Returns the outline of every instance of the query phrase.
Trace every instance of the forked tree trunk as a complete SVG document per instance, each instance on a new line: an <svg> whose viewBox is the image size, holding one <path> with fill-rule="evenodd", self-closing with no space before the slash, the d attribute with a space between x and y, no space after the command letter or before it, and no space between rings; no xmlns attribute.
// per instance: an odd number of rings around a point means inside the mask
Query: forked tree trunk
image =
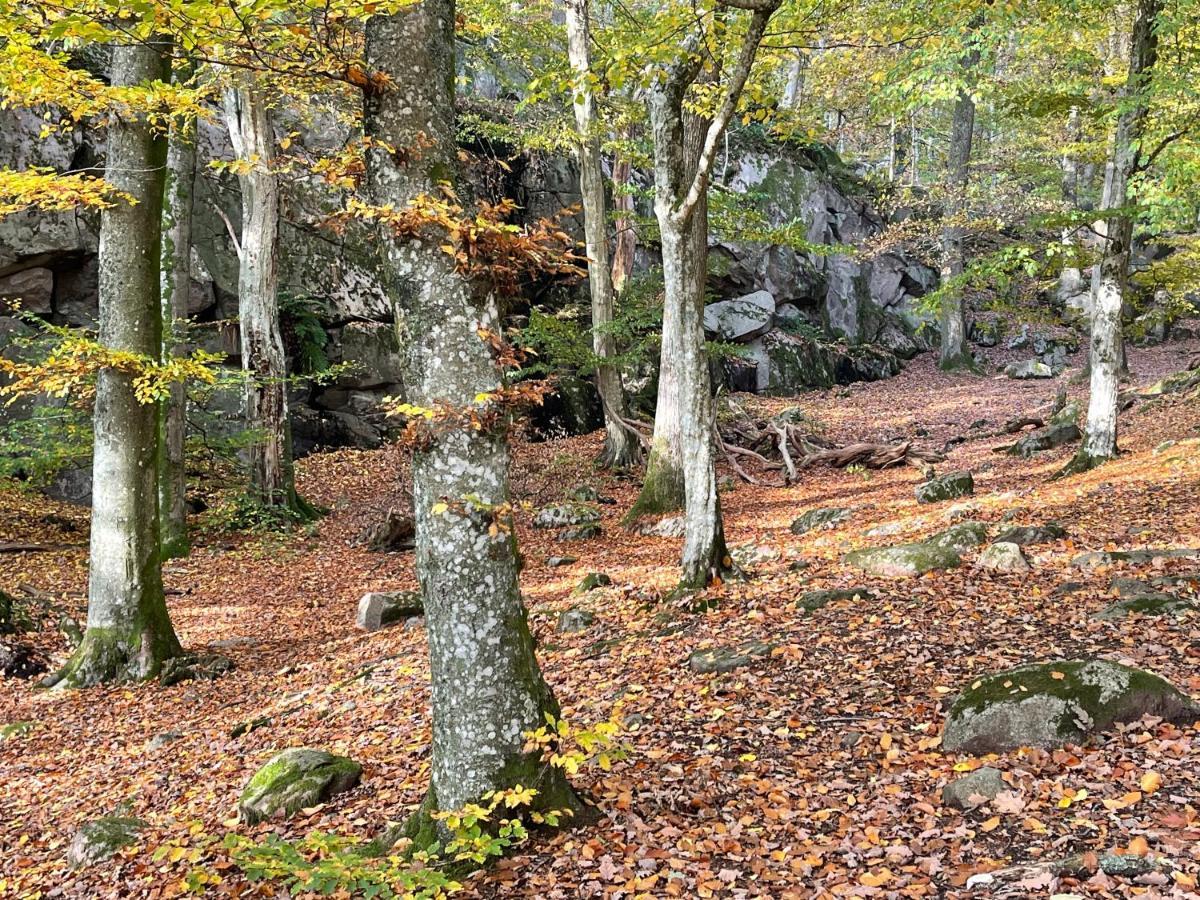
<svg viewBox="0 0 1200 900"><path fill-rule="evenodd" d="M608 249L605 191L601 161L601 147L591 80L588 0L565 0L568 53L575 78L573 105L579 137L577 156L579 163L593 330L593 350L597 358L596 381L604 412L606 436L599 463L606 468L626 468L640 460L640 450L636 434L622 422L626 407L620 373L613 361L616 355L615 337L611 330L614 317L614 289Z"/></svg>
<svg viewBox="0 0 1200 900"><path fill-rule="evenodd" d="M156 405L138 402L131 374L104 368L97 379L94 415L93 485L87 627L82 642L68 663L45 683L67 687L155 677L165 660L182 652L165 605L161 575L156 454L158 429ZM131 196L136 203L120 203L102 212L99 257L100 342L108 348L158 359L161 353L160 264L161 217L167 142L142 116L115 116L108 127L106 179L115 189ZM148 43L113 48L112 85L129 86L168 79L169 45Z"/></svg>
<svg viewBox="0 0 1200 900"><path fill-rule="evenodd" d="M244 391L244 419L251 436L247 454L251 496L263 506L285 508L305 517L311 510L296 496L288 413L286 356L281 334L278 289L279 184L270 168L274 153L274 140L266 97L257 85L241 84L225 91L225 115L234 151L245 171L239 174L242 205L242 221L239 254L239 319Z"/></svg>
<svg viewBox="0 0 1200 900"><path fill-rule="evenodd" d="M577 802L562 772L524 749L524 733L545 725L545 715L559 710L539 669L518 583L519 557L509 514L508 442L505 432L450 424L433 432L431 444L413 452L417 572L424 597L431 670L433 717L430 786L422 811L409 822L408 833L420 847L440 838L431 812L457 809L491 791L523 785L539 790L534 806L541 808L575 807ZM368 189L372 202L403 208L417 195L435 190L438 181L455 180L456 160L454 117L454 0L423 0L396 14L371 18L367 28L366 54L372 71L391 76L389 87L365 97L364 133L384 146L421 149L411 156L373 148L367 158ZM425 407L439 401L468 409L479 394L497 389L502 375L478 329L501 330L496 303L487 288L470 282L439 247L439 240L405 241L380 233L382 271L395 308L405 359L407 401Z"/></svg>
<svg viewBox="0 0 1200 900"><path fill-rule="evenodd" d="M1121 102L1113 146L1113 163L1108 182L1106 209L1114 211L1106 220L1104 250L1093 285L1092 331L1090 349L1090 396L1084 441L1078 454L1064 470L1064 474L1087 470L1117 455L1118 389L1123 360L1122 311L1128 276L1133 227L1132 217L1124 208L1128 200L1130 182L1140 169L1140 146L1149 105L1148 90L1151 73L1157 59L1156 22L1162 7L1161 0L1138 0L1131 43L1129 73L1120 95Z"/></svg>
<svg viewBox="0 0 1200 900"><path fill-rule="evenodd" d="M947 224L942 228L942 283L961 277L964 271L965 220L968 209L966 193L969 180L969 167L973 141L975 117L975 102L967 89L959 89L953 114L946 178L948 194L946 205ZM938 366L945 370L974 369L975 363L967 345L967 323L965 301L960 288L949 290L943 299L940 314L941 340ZM979 51L973 49L964 57L963 68L968 71L979 63Z"/></svg>
<svg viewBox="0 0 1200 900"><path fill-rule="evenodd" d="M163 326L162 354L164 359L183 354L186 337L188 299L190 290L190 261L194 182L196 169L195 123L193 119L172 127L167 158L162 220L161 303ZM186 556L189 548L186 518L186 488L185 449L186 427L186 386L175 382L160 409L159 464L159 507L162 553L164 559Z"/></svg>

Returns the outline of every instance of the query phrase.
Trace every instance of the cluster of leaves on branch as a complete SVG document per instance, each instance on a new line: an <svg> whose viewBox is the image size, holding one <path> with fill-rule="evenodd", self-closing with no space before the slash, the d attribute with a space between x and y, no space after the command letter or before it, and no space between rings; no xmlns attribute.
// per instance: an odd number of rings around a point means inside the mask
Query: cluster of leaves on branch
<svg viewBox="0 0 1200 900"><path fill-rule="evenodd" d="M516 203L507 198L497 203L480 202L474 215L464 209L450 185L445 182L439 186L442 197L420 194L403 207L373 205L352 197L345 211L331 220L333 228L343 227L349 219L359 219L384 225L399 239L433 241L453 260L456 271L475 284L482 284L504 296L517 295L525 280L537 276L581 276L580 257L574 252L575 242L550 219L543 219L531 227L521 227L508 221L518 209Z"/></svg>
<svg viewBox="0 0 1200 900"><path fill-rule="evenodd" d="M0 169L0 218L29 209L38 209L49 212L66 212L82 207L97 209L109 208L122 201L132 202L128 195L115 190L102 179L83 173L58 174L51 169L33 167L20 171Z"/></svg>
<svg viewBox="0 0 1200 900"><path fill-rule="evenodd" d="M223 359L222 355L196 349L190 356L171 357L162 361L143 354L109 348L83 333L59 326L46 325L37 320L54 340L54 345L44 359L32 362L0 358L0 372L12 380L0 389L0 394L14 399L20 396L37 395L70 399L75 402L87 402L94 394L96 377L101 370L108 369L132 376L136 396L141 403L154 403L168 396L172 384L190 381L213 384L217 377L216 367Z"/></svg>

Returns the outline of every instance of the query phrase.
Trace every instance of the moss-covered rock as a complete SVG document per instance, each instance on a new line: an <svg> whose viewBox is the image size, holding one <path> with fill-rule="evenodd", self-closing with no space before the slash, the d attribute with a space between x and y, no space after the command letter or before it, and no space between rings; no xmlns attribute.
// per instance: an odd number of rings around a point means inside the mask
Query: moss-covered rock
<svg viewBox="0 0 1200 900"><path fill-rule="evenodd" d="M757 658L769 656L774 648L773 644L760 641L751 641L732 647L720 647L695 651L689 656L688 665L694 671L701 674L726 672L749 665Z"/></svg>
<svg viewBox="0 0 1200 900"><path fill-rule="evenodd" d="M84 823L74 834L67 850L67 861L72 868L84 868L110 858L123 848L135 843L141 831L147 827L147 823L141 819L125 816L107 816Z"/></svg>
<svg viewBox="0 0 1200 900"><path fill-rule="evenodd" d="M584 631L594 623L596 619L595 614L589 610L579 607L572 607L560 613L557 620L556 630L560 633L572 633Z"/></svg>
<svg viewBox="0 0 1200 900"><path fill-rule="evenodd" d="M986 525L976 521L966 521L954 525L930 537L925 543L936 547L950 549L957 553L961 553L979 546L987 541L988 534Z"/></svg>
<svg viewBox="0 0 1200 900"><path fill-rule="evenodd" d="M1006 449L1006 453L1028 459L1038 453L1075 443L1083 436L1075 422L1056 422L1037 429L1023 436Z"/></svg>
<svg viewBox="0 0 1200 900"><path fill-rule="evenodd" d="M353 789L361 781L362 767L352 760L319 750L304 748L291 748L274 755L249 781L241 796L238 806L239 816L244 823L253 824L278 815L291 815L300 809L321 804L337 794Z"/></svg>
<svg viewBox="0 0 1200 900"><path fill-rule="evenodd" d="M986 548L977 561L976 566L982 569L1005 574L1017 574L1029 572L1031 567L1020 546L1014 543L1004 542L996 542Z"/></svg>
<svg viewBox="0 0 1200 900"><path fill-rule="evenodd" d="M851 552L845 556L845 562L874 575L886 577L916 577L931 571L954 568L961 565L961 557L953 549L925 543L914 543L880 548L870 548Z"/></svg>
<svg viewBox="0 0 1200 900"><path fill-rule="evenodd" d="M602 529L598 523L588 523L564 528L557 532L556 536L556 540L565 542L570 541L580 541L593 539L600 536Z"/></svg>
<svg viewBox="0 0 1200 900"><path fill-rule="evenodd" d="M160 684L170 686L190 680L215 680L235 668L234 662L227 657L217 654L190 654L169 659L164 662L159 675Z"/></svg>
<svg viewBox="0 0 1200 900"><path fill-rule="evenodd" d="M974 491L973 475L967 471L957 471L933 478L917 486L915 490L915 495L918 502L924 504L935 503L959 497L973 495Z"/></svg>
<svg viewBox="0 0 1200 900"><path fill-rule="evenodd" d="M1164 548L1162 549L1145 549L1122 551L1092 551L1077 555L1071 562L1072 567L1088 570L1123 562L1138 565L1148 564L1157 559L1200 559L1200 548Z"/></svg>
<svg viewBox="0 0 1200 900"><path fill-rule="evenodd" d="M818 529L831 528L848 520L853 513L850 509L838 507L816 508L807 511L797 518L791 523L790 530L794 535L802 535L810 531Z"/></svg>
<svg viewBox="0 0 1200 900"><path fill-rule="evenodd" d="M978 679L954 700L947 717L942 744L946 751L963 751L975 754L998 753L1024 746L1057 747L1081 741L1089 734L1107 729L1114 723L1136 720L1148 714L1172 721L1189 721L1200 718L1200 706L1159 676L1103 659L1085 659L1056 662L1029 664Z"/></svg>
<svg viewBox="0 0 1200 900"><path fill-rule="evenodd" d="M611 577L605 573L591 572L584 576L576 587L573 592L576 596L587 593L602 587L610 586L613 583Z"/></svg>
<svg viewBox="0 0 1200 900"><path fill-rule="evenodd" d="M1179 616L1198 610L1195 605L1174 595L1158 592L1149 592L1128 596L1110 605L1095 616L1099 620L1117 620L1133 614L1156 616L1168 615Z"/></svg>
<svg viewBox="0 0 1200 900"><path fill-rule="evenodd" d="M1067 536L1066 529L1056 523L1047 523L1043 525L1011 527L995 537L996 542L1012 543L1022 547L1051 542L1063 539Z"/></svg>
<svg viewBox="0 0 1200 900"><path fill-rule="evenodd" d="M546 529L567 526L575 526L598 523L601 519L600 512L592 505L581 502L567 502L542 508L533 518L533 527Z"/></svg>
<svg viewBox="0 0 1200 900"><path fill-rule="evenodd" d="M807 612L812 612L822 608L830 603L846 600L852 600L865 602L874 601L875 595L871 592L863 588L848 588L846 589L835 589L817 590L806 592L797 600L796 607Z"/></svg>

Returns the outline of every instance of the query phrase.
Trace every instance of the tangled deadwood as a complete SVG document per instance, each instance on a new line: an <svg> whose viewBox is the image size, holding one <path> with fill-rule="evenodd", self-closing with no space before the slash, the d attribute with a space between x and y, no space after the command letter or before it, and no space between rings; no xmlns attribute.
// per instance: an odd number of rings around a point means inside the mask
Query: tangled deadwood
<svg viewBox="0 0 1200 900"><path fill-rule="evenodd" d="M734 471L745 481L755 484L765 483L745 470L741 461L754 460L763 471L783 471L785 485L797 480L799 470L821 464L841 468L858 465L871 469L884 469L906 464L922 468L945 459L944 453L931 448L918 448L908 441L885 443L855 443L841 447L821 434L817 425L797 409L790 409L769 418L752 417L733 401L726 401L726 414L719 417L716 432L716 440Z"/></svg>

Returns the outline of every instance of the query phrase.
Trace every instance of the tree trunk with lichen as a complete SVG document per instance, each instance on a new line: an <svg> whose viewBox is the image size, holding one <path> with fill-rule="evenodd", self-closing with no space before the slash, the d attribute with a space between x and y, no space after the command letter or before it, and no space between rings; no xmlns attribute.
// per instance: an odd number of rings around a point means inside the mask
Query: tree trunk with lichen
<svg viewBox="0 0 1200 900"><path fill-rule="evenodd" d="M165 605L161 574L156 456L158 434L156 405L138 400L132 373L103 369L97 379L94 412L93 495L90 544L87 628L81 643L64 668L48 678L45 684L71 687L144 679L157 675L164 661L182 652ZM107 348L158 360L161 351L160 266L161 218L167 141L140 115L115 116L108 127L106 181L137 202L121 202L102 212L99 254L100 343ZM151 42L113 48L112 84L120 88L168 79L169 44Z"/></svg>
<svg viewBox="0 0 1200 900"><path fill-rule="evenodd" d="M190 279L191 230L196 166L195 123L194 118L173 125L169 139L162 213L161 302L163 326L162 356L165 361L184 352ZM186 556L189 550L186 516L185 438L186 434L186 386L175 382L160 407L159 464L159 508L162 554L164 559Z"/></svg>
<svg viewBox="0 0 1200 900"><path fill-rule="evenodd" d="M413 452L416 567L424 598L430 660L433 717L429 791L420 813L409 822L408 833L419 846L439 838L432 811L457 809L489 792L523 785L537 788L536 808L575 808L579 805L563 773L524 748L526 732L539 728L558 708L538 666L518 582L520 560L509 514L508 441L502 426L480 430L450 423L433 429L430 441ZM371 18L367 28L366 54L372 70L389 76L387 88L367 93L364 111L365 133L379 144L368 153L367 178L371 202L402 208L417 195L435 190L439 182L456 180L453 41L455 10L454 0L423 0L396 14ZM497 302L491 292L461 273L435 240L404 240L380 232L381 270L393 301L404 354L408 403L429 406L438 401L468 409L478 395L499 388L502 374L479 330L501 331ZM409 156L382 147L422 148Z"/></svg>
<svg viewBox="0 0 1200 900"><path fill-rule="evenodd" d="M244 419L251 438L246 451L252 499L266 507L285 509L300 518L309 518L313 510L296 495L288 412L286 355L281 332L278 286L279 183L270 166L274 155L274 140L266 96L259 85L240 82L225 92L225 116L234 152L238 160L242 207L241 233L239 247L239 323L244 390Z"/></svg>
<svg viewBox="0 0 1200 900"><path fill-rule="evenodd" d="M597 127L590 61L588 0L565 0L568 54L575 77L573 106L579 138L577 146L592 315L593 349L596 359L596 385L603 405L606 435L599 463L606 468L626 468L640 461L640 448L636 434L622 420L627 412L620 372L613 362L616 355L615 337L611 330L614 317L614 287L609 257L605 192L601 161L601 145Z"/></svg>
<svg viewBox="0 0 1200 900"><path fill-rule="evenodd" d="M1128 278L1134 220L1125 208L1128 201L1130 183L1142 167L1140 150L1149 104L1147 93L1152 70L1157 60L1158 39L1154 29L1162 6L1161 0L1139 0L1131 42L1129 72L1120 97L1120 109L1113 146L1113 163L1107 184L1105 209L1113 212L1106 219L1103 254L1093 284L1090 359L1090 395L1084 440L1080 450L1060 474L1069 474L1090 469L1117 455L1119 381L1124 361L1122 313Z"/></svg>
<svg viewBox="0 0 1200 900"><path fill-rule="evenodd" d="M967 193L976 112L974 99L966 88L960 88L953 111L946 177L947 190L946 211L947 222L942 229L942 256L941 277L945 285L961 277L964 271L965 220L968 212ZM940 311L940 340L939 367L945 370L975 370L976 364L967 346L968 329L965 300L960 287L951 287L943 298ZM980 56L978 49L972 49L963 58L962 69L969 73L978 64Z"/></svg>

